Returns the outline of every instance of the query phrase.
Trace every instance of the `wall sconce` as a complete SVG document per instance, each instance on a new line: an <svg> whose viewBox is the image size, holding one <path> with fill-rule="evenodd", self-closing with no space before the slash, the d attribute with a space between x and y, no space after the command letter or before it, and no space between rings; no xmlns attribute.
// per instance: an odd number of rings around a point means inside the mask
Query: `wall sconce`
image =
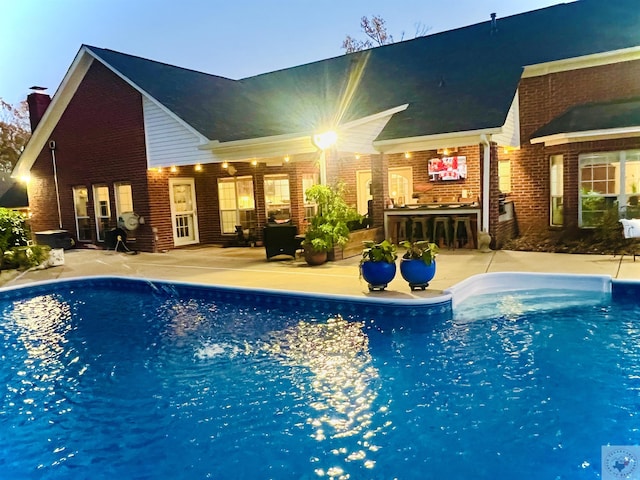
<svg viewBox="0 0 640 480"><path fill-rule="evenodd" d="M287 163L289 163L290 159L290 157L289 156L285 156L284 158L284 162Z"/></svg>
<svg viewBox="0 0 640 480"><path fill-rule="evenodd" d="M228 166L228 162L224 161L221 165L221 166L223 169L227 169L229 165Z"/></svg>
<svg viewBox="0 0 640 480"><path fill-rule="evenodd" d="M405 152L404 154L404 158L407 159L411 158L411 153L409 152Z"/></svg>
<svg viewBox="0 0 640 480"><path fill-rule="evenodd" d="M173 164L170 168L170 172L172 173L176 173L177 171L177 167L174 165Z"/></svg>
<svg viewBox="0 0 640 480"><path fill-rule="evenodd" d="M201 164L196 164L194 168L195 171L198 172L202 171L203 168Z"/></svg>
<svg viewBox="0 0 640 480"><path fill-rule="evenodd" d="M448 148L438 149L437 150L437 154L440 155L449 156L447 155L453 154L458 152L458 148L456 147L452 148L450 147L446 147Z"/></svg>
<svg viewBox="0 0 640 480"><path fill-rule="evenodd" d="M251 161L251 165L255 167L258 165L258 161L255 159L254 159Z"/></svg>
<svg viewBox="0 0 640 480"><path fill-rule="evenodd" d="M355 155L355 159L358 160L359 160L361 156L359 155L361 154L356 153Z"/></svg>

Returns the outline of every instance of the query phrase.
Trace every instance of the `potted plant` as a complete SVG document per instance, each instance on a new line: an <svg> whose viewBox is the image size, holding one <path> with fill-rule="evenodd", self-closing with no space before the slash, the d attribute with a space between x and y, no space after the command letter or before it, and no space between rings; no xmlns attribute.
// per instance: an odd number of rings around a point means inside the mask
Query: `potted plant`
<svg viewBox="0 0 640 480"><path fill-rule="evenodd" d="M317 214L311 218L309 226L305 233L305 238L302 244L305 252L305 259L309 265L317 265L326 262L328 252L332 250L334 245L343 246L349 241L349 232L348 223L356 220L360 221L362 217L356 210L348 205L344 198L345 183L339 183L334 187L323 185L314 185L305 192L307 200L311 203L315 203L317 207Z"/></svg>
<svg viewBox="0 0 640 480"><path fill-rule="evenodd" d="M436 269L436 263L435 259L439 249L436 244L426 241L404 241L400 243L406 250L401 259L400 267L401 275L409 284L411 290L419 289L424 290L435 275Z"/></svg>
<svg viewBox="0 0 640 480"><path fill-rule="evenodd" d="M360 275L367 281L370 291L379 290L384 290L390 281L395 277L396 272L397 246L387 240L384 240L378 244L373 241L365 241L360 264Z"/></svg>

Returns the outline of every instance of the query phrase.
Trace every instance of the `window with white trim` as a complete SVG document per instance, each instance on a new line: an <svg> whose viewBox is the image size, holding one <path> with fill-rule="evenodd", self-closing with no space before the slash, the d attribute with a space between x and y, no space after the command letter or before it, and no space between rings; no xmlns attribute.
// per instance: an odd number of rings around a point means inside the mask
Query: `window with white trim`
<svg viewBox="0 0 640 480"><path fill-rule="evenodd" d="M554 155L550 157L550 225L555 226L562 226L564 222L563 221L563 155Z"/></svg>
<svg viewBox="0 0 640 480"><path fill-rule="evenodd" d="M511 161L508 159L500 159L498 163L498 174L499 190L504 194L511 193Z"/></svg>
<svg viewBox="0 0 640 480"><path fill-rule="evenodd" d="M111 214L109 199L109 188L106 186L93 186L94 206L96 223L97 241L104 241L106 231L110 228Z"/></svg>
<svg viewBox="0 0 640 480"><path fill-rule="evenodd" d="M222 178L218 179L218 191L222 234L236 234L236 226L241 226L243 230L255 230L256 224L255 202L252 176L238 177Z"/></svg>
<svg viewBox="0 0 640 480"><path fill-rule="evenodd" d="M132 192L132 188L130 183L122 183L114 183L114 190L116 209L116 219L119 219L122 214L128 212L134 212ZM131 241L135 240L135 231L127 231L127 240Z"/></svg>
<svg viewBox="0 0 640 480"><path fill-rule="evenodd" d="M289 178L287 174L279 174L275 175L264 175L264 184L266 211L266 218L272 221L285 221L291 219L291 211L289 185Z"/></svg>
<svg viewBox="0 0 640 480"><path fill-rule="evenodd" d="M413 191L412 192L413 182L412 167L400 167L396 168L390 168L388 172L388 176L389 194L395 205L403 205L411 202Z"/></svg>
<svg viewBox="0 0 640 480"><path fill-rule="evenodd" d="M127 183L115 183L114 186L116 205L116 215L119 216L123 213L128 212L134 212L132 190L131 184Z"/></svg>
<svg viewBox="0 0 640 480"><path fill-rule="evenodd" d="M89 206L88 189L84 186L80 186L76 187L73 187L73 195L76 225L77 239L81 242L87 242L92 240L91 225L91 221L89 215Z"/></svg>
<svg viewBox="0 0 640 480"><path fill-rule="evenodd" d="M637 202L638 184L640 172L640 150L631 150L629 151L603 152L583 154L579 156L579 180L580 184L579 203L579 224L583 227L594 227L600 224L605 213L612 208L617 208L621 210L632 207L631 203Z"/></svg>

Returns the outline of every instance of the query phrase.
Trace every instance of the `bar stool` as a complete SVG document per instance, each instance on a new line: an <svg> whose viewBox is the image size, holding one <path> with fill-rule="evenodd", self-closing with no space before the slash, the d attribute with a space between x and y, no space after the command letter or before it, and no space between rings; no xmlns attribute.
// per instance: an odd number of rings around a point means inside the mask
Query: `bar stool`
<svg viewBox="0 0 640 480"><path fill-rule="evenodd" d="M464 227L465 233L466 243L471 242L475 249L475 240L471 228L471 224L469 216L455 216L453 219L453 244L455 249L456 244L458 240L458 230L460 226Z"/></svg>
<svg viewBox="0 0 640 480"><path fill-rule="evenodd" d="M397 239L396 243L398 243L402 241L407 240L407 234L408 228L409 218L405 217L402 217L398 219L397 228Z"/></svg>
<svg viewBox="0 0 640 480"><path fill-rule="evenodd" d="M438 234L438 227L440 227L443 232L443 236L445 240L446 245L449 246L450 244L449 227L450 229L450 220L448 216L439 216L434 218L433 235L433 242L437 244L439 239Z"/></svg>
<svg viewBox="0 0 640 480"><path fill-rule="evenodd" d="M407 239L407 226L409 219L405 217L393 216L389 216L389 236L392 243L397 243Z"/></svg>
<svg viewBox="0 0 640 480"><path fill-rule="evenodd" d="M429 241L428 218L425 216L415 216L411 217L412 223L412 240L422 240ZM416 227L419 227L419 236L418 233Z"/></svg>

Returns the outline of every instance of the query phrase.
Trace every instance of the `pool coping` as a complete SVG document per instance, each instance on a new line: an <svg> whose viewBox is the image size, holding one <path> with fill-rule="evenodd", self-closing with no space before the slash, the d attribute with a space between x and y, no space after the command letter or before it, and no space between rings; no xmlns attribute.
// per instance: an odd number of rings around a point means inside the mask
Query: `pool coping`
<svg viewBox="0 0 640 480"><path fill-rule="evenodd" d="M464 301L474 296L502 292L543 289L556 289L590 291L612 295L619 299L635 299L640 285L640 280L616 280L609 275L518 272L495 272L474 275L443 291L442 295L424 298L401 298L378 296L359 296L289 291L267 288L241 287L219 284L208 284L160 279L110 275L75 277L43 281L0 288L0 299L12 299L25 292L46 293L76 285L117 287L132 286L168 296L180 294L204 296L231 302L245 302L271 305L325 307L330 306L349 315L369 315L377 313L393 317L451 318L456 308Z"/></svg>

